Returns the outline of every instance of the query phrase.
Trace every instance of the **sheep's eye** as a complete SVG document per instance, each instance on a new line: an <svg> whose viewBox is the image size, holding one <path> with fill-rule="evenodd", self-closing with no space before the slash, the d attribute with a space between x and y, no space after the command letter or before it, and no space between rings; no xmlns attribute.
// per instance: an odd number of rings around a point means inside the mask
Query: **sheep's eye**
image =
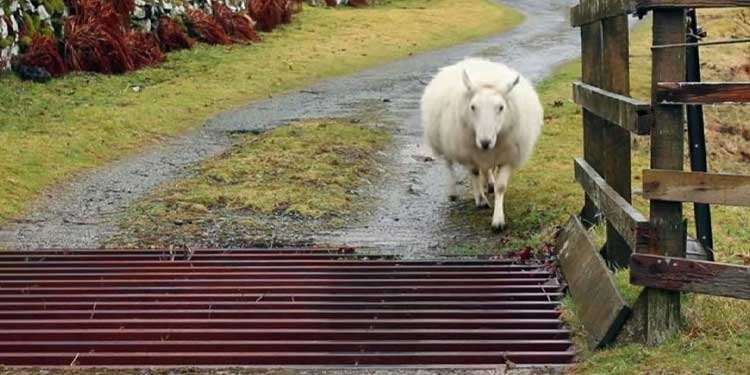
<svg viewBox="0 0 750 375"><path fill-rule="evenodd" d="M504 110L504 106L503 105L499 105L498 108L498 112L502 112Z"/></svg>
<svg viewBox="0 0 750 375"><path fill-rule="evenodd" d="M470 105L470 108L473 113L476 109L475 105L471 104L473 105Z"/></svg>

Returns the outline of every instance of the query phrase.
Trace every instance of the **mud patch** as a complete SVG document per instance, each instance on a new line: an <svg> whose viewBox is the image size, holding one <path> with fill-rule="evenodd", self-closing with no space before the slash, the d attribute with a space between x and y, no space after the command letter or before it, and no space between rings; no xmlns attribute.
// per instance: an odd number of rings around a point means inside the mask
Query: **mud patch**
<svg viewBox="0 0 750 375"><path fill-rule="evenodd" d="M331 230L342 226L349 215L356 211L366 211L369 201L366 189L379 174L378 163L385 156L382 151L391 140L390 132L378 124L360 125L361 120L315 120L286 125L262 134L247 134L240 136L236 145L229 152L200 164L189 178L158 188L154 194L131 207L120 223L121 232L108 243L113 247L232 247L298 245L310 245L309 234L322 230Z"/></svg>

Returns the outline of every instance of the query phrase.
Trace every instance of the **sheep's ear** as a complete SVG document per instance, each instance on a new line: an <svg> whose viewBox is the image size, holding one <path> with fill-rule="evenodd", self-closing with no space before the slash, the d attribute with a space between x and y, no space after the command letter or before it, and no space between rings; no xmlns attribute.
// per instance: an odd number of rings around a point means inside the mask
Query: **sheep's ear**
<svg viewBox="0 0 750 375"><path fill-rule="evenodd" d="M510 93L519 83L520 81L520 75L517 75L517 76L513 82L509 85L505 91L505 93L506 95Z"/></svg>
<svg viewBox="0 0 750 375"><path fill-rule="evenodd" d="M470 93L474 91L474 86L465 68L462 72L462 78L464 86L465 86L469 93Z"/></svg>

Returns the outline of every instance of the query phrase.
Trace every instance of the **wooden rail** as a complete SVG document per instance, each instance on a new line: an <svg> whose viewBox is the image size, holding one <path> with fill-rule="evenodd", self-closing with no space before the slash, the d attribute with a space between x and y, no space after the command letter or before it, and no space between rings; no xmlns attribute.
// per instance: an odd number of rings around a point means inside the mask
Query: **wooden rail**
<svg viewBox="0 0 750 375"><path fill-rule="evenodd" d="M635 254L631 260L631 284L674 291L691 292L712 295L746 299L750 299L750 267L712 262L641 254Z"/></svg>
<svg viewBox="0 0 750 375"><path fill-rule="evenodd" d="M589 85L579 82L573 84L573 99L575 103L580 105L600 117L608 121L626 129L635 134L640 135L646 135L650 133L651 128L653 121L652 109L650 104L636 100L626 96L617 94Z"/></svg>
<svg viewBox="0 0 750 375"><path fill-rule="evenodd" d="M577 313L586 328L589 345L596 348L605 346L613 342L630 313L630 309L619 292L612 274L609 270L590 236L577 217L573 216L563 230L557 240L557 245L561 267L575 304L578 308Z"/></svg>
<svg viewBox="0 0 750 375"><path fill-rule="evenodd" d="M635 11L635 4L633 0L594 0L590 1L586 1L572 8L570 17L572 26L576 27L596 22L608 18L624 15Z"/></svg>
<svg viewBox="0 0 750 375"><path fill-rule="evenodd" d="M584 190L596 205L608 219L612 225L625 240L632 249L645 251L648 246L650 235L650 221L645 217L608 185L606 181L584 160L580 158L575 158L575 178L582 186Z"/></svg>
<svg viewBox="0 0 750 375"><path fill-rule="evenodd" d="M604 20L610 18L635 13L642 14L650 10L660 9L714 8L737 7L746 7L750 6L750 0L584 0L579 4L571 8L570 18L570 22L573 27L578 27Z"/></svg>
<svg viewBox="0 0 750 375"><path fill-rule="evenodd" d="M637 8L641 10L653 9L658 8L667 9L671 8L675 9L698 8L714 8L737 7L746 7L750 6L750 0L637 0Z"/></svg>
<svg viewBox="0 0 750 375"><path fill-rule="evenodd" d="M643 170L643 196L648 199L678 202L691 202L737 206L750 206L750 176L693 172L688 172L661 170Z"/></svg>
<svg viewBox="0 0 750 375"><path fill-rule="evenodd" d="M741 104L750 103L750 82L663 82L658 84L655 92L656 96L656 101L661 104L674 104L678 105L691 104Z"/></svg>

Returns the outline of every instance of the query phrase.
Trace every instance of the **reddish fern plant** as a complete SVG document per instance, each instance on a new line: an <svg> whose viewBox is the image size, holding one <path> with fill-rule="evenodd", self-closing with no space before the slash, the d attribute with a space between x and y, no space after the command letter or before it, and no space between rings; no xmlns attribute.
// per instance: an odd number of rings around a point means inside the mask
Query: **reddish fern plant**
<svg viewBox="0 0 750 375"><path fill-rule="evenodd" d="M283 22L284 12L284 8L279 0L250 0L248 4L248 10L251 17L257 22L256 27L260 30L267 32L271 31ZM285 2L288 0L282 0Z"/></svg>
<svg viewBox="0 0 750 375"><path fill-rule="evenodd" d="M211 44L231 44L231 39L220 25L210 16L201 10L193 9L187 11L186 16L188 30L201 41Z"/></svg>
<svg viewBox="0 0 750 375"><path fill-rule="evenodd" d="M366 7L370 5L369 2L369 0L349 0L349 5L355 7Z"/></svg>
<svg viewBox="0 0 750 375"><path fill-rule="evenodd" d="M131 51L134 65L135 65L136 69L143 67L159 64L165 60L166 58L160 47L159 43L154 34L137 31L132 31L128 33L126 38L128 47Z"/></svg>
<svg viewBox="0 0 750 375"><path fill-rule="evenodd" d="M58 48L58 44L54 37L37 34L32 37L32 41L26 52L20 56L20 60L21 64L31 66L43 68L53 77L60 77L68 72L63 59Z"/></svg>
<svg viewBox="0 0 750 375"><path fill-rule="evenodd" d="M121 21L123 26L128 26L130 21L130 15L135 9L135 0L111 0L114 9Z"/></svg>
<svg viewBox="0 0 750 375"><path fill-rule="evenodd" d="M293 8L293 0L276 0L281 11L281 23L286 24L291 23L294 11Z"/></svg>
<svg viewBox="0 0 750 375"><path fill-rule="evenodd" d="M173 19L169 17L161 17L157 27L157 34L162 50L166 52L192 48L195 44L195 40L189 37L181 25Z"/></svg>
<svg viewBox="0 0 750 375"><path fill-rule="evenodd" d="M260 38L254 29L254 25L252 20L249 16L233 12L231 9L222 3L217 2L212 5L213 15L215 20L231 38L233 42L239 43L254 42L259 42Z"/></svg>
<svg viewBox="0 0 750 375"><path fill-rule="evenodd" d="M85 12L68 18L65 23L64 30L65 37L64 48L65 61L69 70L89 71L104 73L121 73L133 70L135 66L126 39L126 35L119 25L108 23L104 21L114 13L111 4L100 6L104 16L100 18L94 14Z"/></svg>

